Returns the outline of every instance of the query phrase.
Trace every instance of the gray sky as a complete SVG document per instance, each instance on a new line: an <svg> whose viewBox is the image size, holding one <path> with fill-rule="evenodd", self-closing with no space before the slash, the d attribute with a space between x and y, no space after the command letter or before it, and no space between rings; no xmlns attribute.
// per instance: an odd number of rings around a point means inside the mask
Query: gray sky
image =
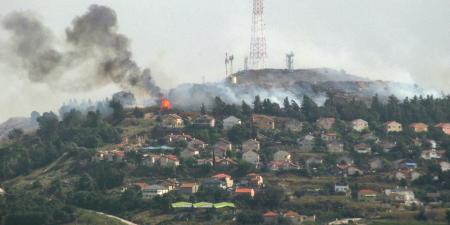
<svg viewBox="0 0 450 225"><path fill-rule="evenodd" d="M296 55L295 68L326 67L345 70L350 73L374 79L386 79L407 82L416 82L425 87L450 92L450 1L445 0L266 0L266 15L269 67L284 67L284 54L292 50ZM13 0L0 0L0 19L12 11L28 11L36 13L45 25L49 27L57 38L61 40L65 38L64 30L69 26L74 17L85 13L90 4L101 4L112 8L118 13L119 31L130 38L135 59L142 66L151 67L156 83L166 89L183 82L201 82L204 75L206 81L216 81L224 77L224 52L231 52L235 55L237 67L242 69L243 59L248 51L250 38L251 10L251 0L135 0L131 1L119 0L98 1L78 0ZM24 75L1 62L8 56L0 55L0 82L2 86L2 94L0 98L0 122L12 116L28 115L34 109L41 111L58 108L61 103L69 98L102 98L119 89L113 85L101 87L92 92L64 92L50 89L44 84L31 84ZM0 30L0 42L6 40L5 32Z"/></svg>

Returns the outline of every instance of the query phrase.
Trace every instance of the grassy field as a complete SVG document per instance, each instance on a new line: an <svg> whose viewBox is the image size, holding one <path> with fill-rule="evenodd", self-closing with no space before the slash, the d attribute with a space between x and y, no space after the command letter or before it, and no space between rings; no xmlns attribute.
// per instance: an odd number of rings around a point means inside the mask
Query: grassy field
<svg viewBox="0 0 450 225"><path fill-rule="evenodd" d="M67 225L94 225L92 224L99 225L124 225L126 224L119 221L119 220L102 215L100 215L94 212L86 210L77 210L76 215L77 220Z"/></svg>
<svg viewBox="0 0 450 225"><path fill-rule="evenodd" d="M386 220L380 220L378 221L373 221L368 225L445 225L446 223L429 222L411 221L405 221L407 220L402 221Z"/></svg>

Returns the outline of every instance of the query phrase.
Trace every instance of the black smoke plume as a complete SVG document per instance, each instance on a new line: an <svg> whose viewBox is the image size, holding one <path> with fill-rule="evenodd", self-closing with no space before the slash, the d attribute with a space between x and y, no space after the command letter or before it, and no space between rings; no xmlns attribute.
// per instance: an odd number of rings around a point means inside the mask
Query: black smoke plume
<svg viewBox="0 0 450 225"><path fill-rule="evenodd" d="M133 59L129 40L125 35L118 33L117 16L113 9L103 6L91 5L86 13L74 19L71 26L66 29L66 38L63 42L63 51L58 52L55 47L51 32L35 17L23 12L12 13L5 18L3 22L4 28L12 33L9 47L28 74L30 81L54 83L59 79L64 79L64 72L88 65L89 79L79 79L77 86L86 89L93 89L99 85L114 82L129 90L145 90L152 96L158 96L161 90L154 82L149 69L141 69Z"/></svg>

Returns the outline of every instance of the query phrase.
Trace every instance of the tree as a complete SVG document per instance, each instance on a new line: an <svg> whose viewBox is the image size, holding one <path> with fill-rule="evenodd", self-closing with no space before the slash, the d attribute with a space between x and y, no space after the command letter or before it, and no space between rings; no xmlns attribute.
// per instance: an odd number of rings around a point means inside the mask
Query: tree
<svg viewBox="0 0 450 225"><path fill-rule="evenodd" d="M8 138L11 140L17 140L21 138L24 133L23 129L15 128L8 133Z"/></svg>
<svg viewBox="0 0 450 225"><path fill-rule="evenodd" d="M227 135L230 141L235 144L240 144L244 141L250 139L252 133L251 130L243 125L237 125L228 130Z"/></svg>
<svg viewBox="0 0 450 225"><path fill-rule="evenodd" d="M241 110L243 115L247 116L251 116L252 112L252 110L250 106L244 101L242 101Z"/></svg>
<svg viewBox="0 0 450 225"><path fill-rule="evenodd" d="M206 115L207 114L205 105L202 103L201 107L201 111L200 109L202 115Z"/></svg>
<svg viewBox="0 0 450 225"><path fill-rule="evenodd" d="M113 119L117 122L119 122L125 118L125 112L123 106L120 102L121 101L113 100L111 101L110 101L109 105L113 110Z"/></svg>
<svg viewBox="0 0 450 225"><path fill-rule="evenodd" d="M305 95L304 95L302 104L301 109L302 114L303 114L308 122L316 122L319 116L319 109L317 105L309 96Z"/></svg>
<svg viewBox="0 0 450 225"><path fill-rule="evenodd" d="M137 118L142 118L144 117L144 113L143 110L137 107L136 106L133 110L133 115Z"/></svg>
<svg viewBox="0 0 450 225"><path fill-rule="evenodd" d="M47 112L37 119L39 126L39 128L37 132L40 137L44 140L48 141L52 141L57 138L57 134L59 125L59 121L57 115L52 112Z"/></svg>
<svg viewBox="0 0 450 225"><path fill-rule="evenodd" d="M258 94L256 97L255 95L255 99L253 103L254 107L253 108L254 113L262 113L263 109L263 108L260 97L259 96Z"/></svg>
<svg viewBox="0 0 450 225"><path fill-rule="evenodd" d="M264 220L260 212L251 210L244 210L238 214L236 219L237 223L237 224L248 225L254 225L261 224L265 221Z"/></svg>
<svg viewBox="0 0 450 225"><path fill-rule="evenodd" d="M76 185L76 189L78 190L85 191L94 191L96 188L96 184L95 180L89 175L90 174L84 173L80 178L78 181Z"/></svg>
<svg viewBox="0 0 450 225"><path fill-rule="evenodd" d="M215 117L222 117L224 113L226 107L226 103L219 97L215 97L212 111Z"/></svg>
<svg viewBox="0 0 450 225"><path fill-rule="evenodd" d="M450 210L447 210L446 213L446 218L447 224L449 224L450 225Z"/></svg>

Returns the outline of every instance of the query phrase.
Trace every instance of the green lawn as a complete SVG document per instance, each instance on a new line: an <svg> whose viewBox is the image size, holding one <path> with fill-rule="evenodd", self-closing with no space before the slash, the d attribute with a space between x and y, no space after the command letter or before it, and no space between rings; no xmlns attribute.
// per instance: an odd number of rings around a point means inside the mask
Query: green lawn
<svg viewBox="0 0 450 225"><path fill-rule="evenodd" d="M65 225L94 225L92 224L99 225L125 225L125 224L116 219L107 217L107 216L97 214L97 213L91 211L85 210L80 210L82 209L78 210L77 209L76 216L77 217L76 221Z"/></svg>

